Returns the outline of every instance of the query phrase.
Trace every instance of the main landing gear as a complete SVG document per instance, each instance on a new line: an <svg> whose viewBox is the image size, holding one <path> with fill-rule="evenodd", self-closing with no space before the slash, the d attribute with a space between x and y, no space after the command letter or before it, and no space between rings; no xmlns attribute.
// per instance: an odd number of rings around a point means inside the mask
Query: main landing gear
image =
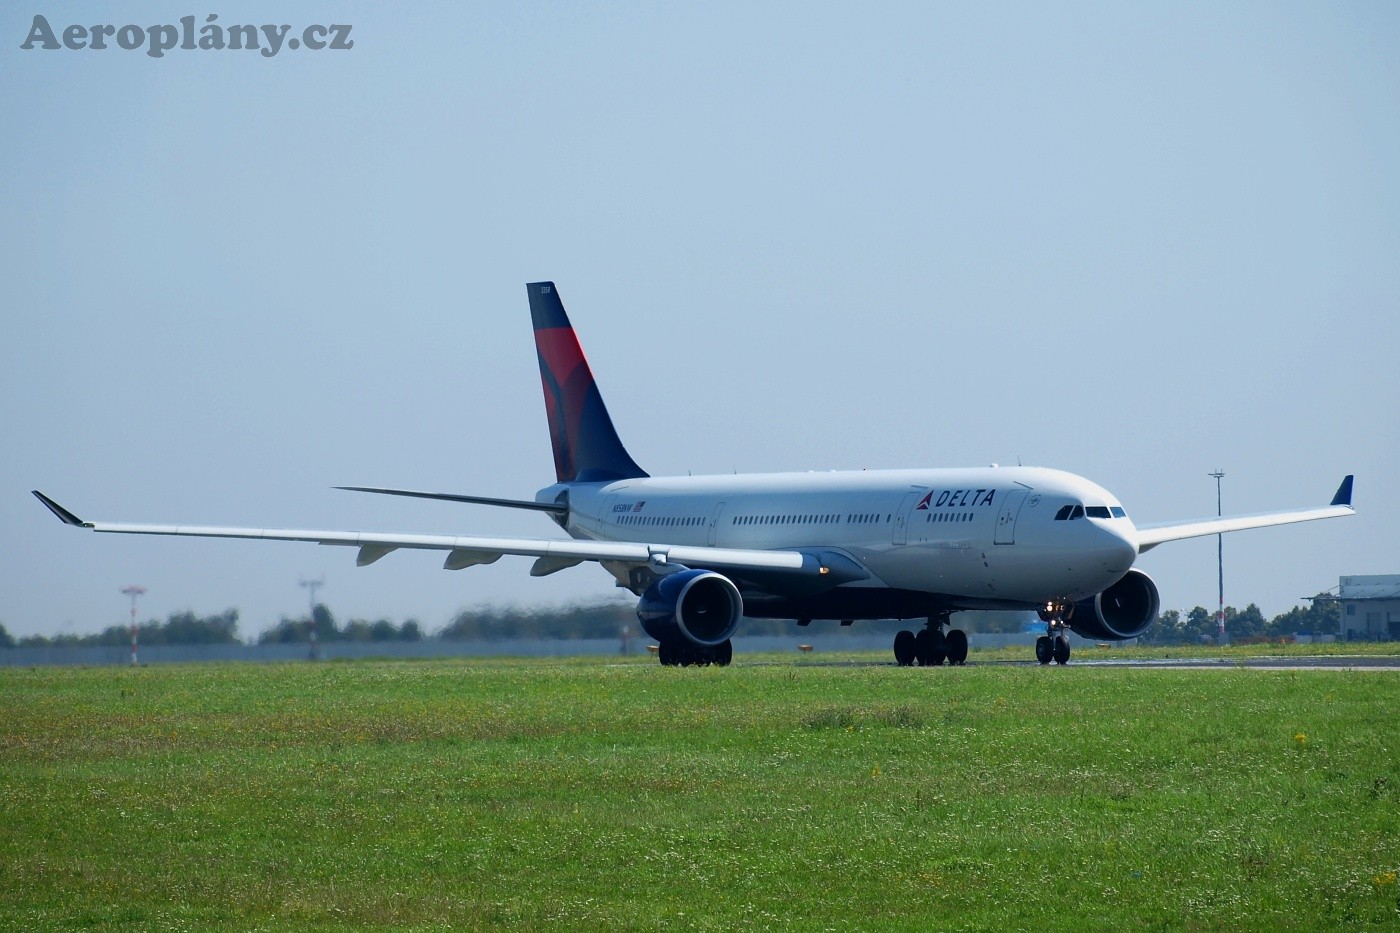
<svg viewBox="0 0 1400 933"><path fill-rule="evenodd" d="M925 628L916 634L907 630L900 631L895 637L893 647L895 658L899 666L941 666L945 660L951 665L957 666L965 664L968 651L967 635L963 630L954 629L944 633L943 628L950 624L950 613L943 613L929 617Z"/></svg>
<svg viewBox="0 0 1400 933"><path fill-rule="evenodd" d="M1067 599L1057 599L1049 601L1037 610L1040 619L1047 624L1047 634L1038 638L1035 647L1036 660L1044 666L1052 662L1061 665L1067 664L1070 656L1070 646L1065 633L1074 613L1074 603Z"/></svg>
<svg viewBox="0 0 1400 933"><path fill-rule="evenodd" d="M697 665L704 666L712 664L725 667L731 663L733 650L731 640L727 639L718 645L707 647L698 646L686 641L660 641L658 648L659 661L664 666L686 666Z"/></svg>

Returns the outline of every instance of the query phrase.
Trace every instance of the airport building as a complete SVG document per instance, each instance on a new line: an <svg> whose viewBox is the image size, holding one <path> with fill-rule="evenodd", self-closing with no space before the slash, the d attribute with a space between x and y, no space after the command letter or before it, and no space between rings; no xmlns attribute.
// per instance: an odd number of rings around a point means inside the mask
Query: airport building
<svg viewBox="0 0 1400 933"><path fill-rule="evenodd" d="M1345 639L1400 639L1400 575L1341 576L1337 600L1341 605L1341 637Z"/></svg>

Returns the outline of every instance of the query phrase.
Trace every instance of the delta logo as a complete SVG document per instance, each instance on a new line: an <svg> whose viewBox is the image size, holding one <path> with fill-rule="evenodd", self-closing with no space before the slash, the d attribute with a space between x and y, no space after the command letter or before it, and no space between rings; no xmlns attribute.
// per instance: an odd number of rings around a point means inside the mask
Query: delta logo
<svg viewBox="0 0 1400 933"><path fill-rule="evenodd" d="M993 504L995 490L979 489L945 490L941 491L931 490L920 500L914 510L927 510L933 508L961 508Z"/></svg>

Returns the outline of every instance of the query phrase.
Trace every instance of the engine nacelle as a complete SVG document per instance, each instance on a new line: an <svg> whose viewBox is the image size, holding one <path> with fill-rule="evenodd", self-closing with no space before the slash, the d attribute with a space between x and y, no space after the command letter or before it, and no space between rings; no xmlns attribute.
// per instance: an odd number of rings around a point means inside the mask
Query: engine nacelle
<svg viewBox="0 0 1400 933"><path fill-rule="evenodd" d="M1159 592L1155 584L1147 574L1132 568L1123 578L1100 594L1076 603L1074 615L1070 621L1071 630L1082 637L1094 639L1125 640L1140 636L1157 617L1160 606Z"/></svg>
<svg viewBox="0 0 1400 933"><path fill-rule="evenodd" d="M715 647L727 641L737 629L743 613L742 598L731 580L715 572L703 570L685 570L663 576L647 588L638 605L637 612L642 628L648 636L660 642L684 641L701 647Z"/></svg>

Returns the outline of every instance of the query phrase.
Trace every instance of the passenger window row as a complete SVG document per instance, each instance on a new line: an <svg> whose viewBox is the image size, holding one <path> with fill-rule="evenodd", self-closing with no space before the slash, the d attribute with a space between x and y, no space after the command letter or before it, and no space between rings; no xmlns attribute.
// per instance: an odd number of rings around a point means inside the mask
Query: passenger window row
<svg viewBox="0 0 1400 933"><path fill-rule="evenodd" d="M772 515L750 516L737 516L732 519L732 525L778 525L801 524L829 524L839 522L840 516L829 514L804 514L802 515Z"/></svg>
<svg viewBox="0 0 1400 933"><path fill-rule="evenodd" d="M625 515L619 519L619 523L624 525L643 526L684 527L699 525L704 521L702 517L662 516L645 516Z"/></svg>
<svg viewBox="0 0 1400 933"><path fill-rule="evenodd" d="M731 524L743 526L754 525L831 524L843 522L840 514L801 514L799 515L777 515L737 516L731 519ZM855 513L844 516L845 524L870 524L890 521L893 517L887 514L883 516L878 513Z"/></svg>

